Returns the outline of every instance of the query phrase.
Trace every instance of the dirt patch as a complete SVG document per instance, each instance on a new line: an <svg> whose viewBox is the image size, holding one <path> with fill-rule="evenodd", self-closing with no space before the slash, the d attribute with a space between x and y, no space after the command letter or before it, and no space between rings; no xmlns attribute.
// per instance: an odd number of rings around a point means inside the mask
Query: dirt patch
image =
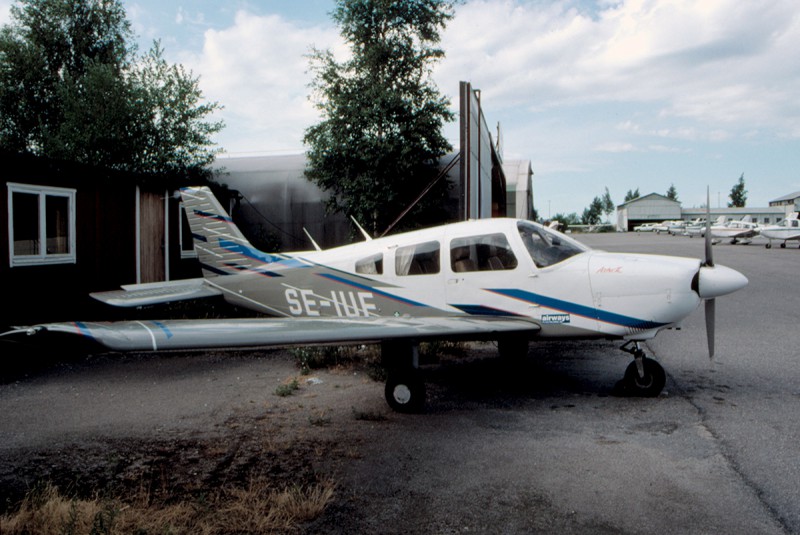
<svg viewBox="0 0 800 535"><path fill-rule="evenodd" d="M45 369L19 373L0 387L0 406L8 416L0 428L0 502L3 512L13 511L28 492L49 482L68 495L83 499L101 496L122 499L144 496L153 503L201 502L215 489L245 488L254 481L265 482L271 489L304 488L337 480L342 465L357 456L364 436L393 417L382 398L382 384L370 378L367 369L352 363L323 370L301 370L294 355L283 351L266 353L256 352L106 356L79 360ZM279 387L292 383L288 392Z"/></svg>

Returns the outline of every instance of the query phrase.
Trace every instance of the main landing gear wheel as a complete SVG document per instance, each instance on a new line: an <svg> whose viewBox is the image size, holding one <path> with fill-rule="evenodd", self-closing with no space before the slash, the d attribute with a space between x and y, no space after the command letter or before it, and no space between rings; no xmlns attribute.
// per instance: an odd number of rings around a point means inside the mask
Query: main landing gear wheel
<svg viewBox="0 0 800 535"><path fill-rule="evenodd" d="M636 361L630 363L625 372L623 380L626 390L632 395L643 397L657 397L662 391L666 381L666 375L662 366L656 361L643 357L641 362L643 370L640 375L639 367Z"/></svg>
<svg viewBox="0 0 800 535"><path fill-rule="evenodd" d="M399 412L408 413L413 413L420 412L423 408L425 404L425 385L420 375L416 370L411 369L409 370L396 370L390 372L385 385L385 397L387 402L392 409Z"/></svg>
<svg viewBox="0 0 800 535"><path fill-rule="evenodd" d="M389 406L396 411L406 413L421 412L425 404L425 384L418 369L419 361L417 343L398 341L383 341L381 345L381 356L384 367L389 371L385 386L385 398Z"/></svg>

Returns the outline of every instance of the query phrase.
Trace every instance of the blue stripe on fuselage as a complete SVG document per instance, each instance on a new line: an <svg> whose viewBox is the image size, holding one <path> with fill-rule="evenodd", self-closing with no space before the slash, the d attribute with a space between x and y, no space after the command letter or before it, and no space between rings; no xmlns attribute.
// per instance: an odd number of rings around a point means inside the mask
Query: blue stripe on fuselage
<svg viewBox="0 0 800 535"><path fill-rule="evenodd" d="M517 289L490 289L489 291L511 298L576 315L629 328L647 330L663 327L669 324L650 321L605 311L595 308L549 297Z"/></svg>
<svg viewBox="0 0 800 535"><path fill-rule="evenodd" d="M482 305L460 304L451 304L449 305L470 315L489 316L501 316L506 317L515 316L519 316L519 314L514 313Z"/></svg>
<svg viewBox="0 0 800 535"><path fill-rule="evenodd" d="M428 307L428 305L394 295L367 285L363 284L335 275L327 273L317 273L317 275L355 288L371 292L375 294L407 305L421 307Z"/></svg>

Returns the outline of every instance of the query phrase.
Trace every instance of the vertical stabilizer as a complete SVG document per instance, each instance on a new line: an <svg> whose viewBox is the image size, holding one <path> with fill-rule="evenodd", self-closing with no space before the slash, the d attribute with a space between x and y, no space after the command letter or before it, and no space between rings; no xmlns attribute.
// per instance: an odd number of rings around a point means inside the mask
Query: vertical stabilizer
<svg viewBox="0 0 800 535"><path fill-rule="evenodd" d="M188 187L181 189L181 196L194 240L194 246L205 277L234 274L277 260L277 258L255 249L244 236L208 187Z"/></svg>

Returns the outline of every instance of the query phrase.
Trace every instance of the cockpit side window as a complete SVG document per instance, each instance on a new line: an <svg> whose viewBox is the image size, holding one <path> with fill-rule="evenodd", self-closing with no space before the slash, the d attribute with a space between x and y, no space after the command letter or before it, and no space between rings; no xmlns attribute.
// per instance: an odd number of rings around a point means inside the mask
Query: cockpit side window
<svg viewBox="0 0 800 535"><path fill-rule="evenodd" d="M395 267L397 276L416 275L423 275L436 274L440 272L440 246L439 242L434 241L397 248L395 255Z"/></svg>
<svg viewBox="0 0 800 535"><path fill-rule="evenodd" d="M523 242L536 266L542 268L557 264L577 254L587 251L587 247L574 240L546 228L525 222L518 222L518 229Z"/></svg>
<svg viewBox="0 0 800 535"><path fill-rule="evenodd" d="M516 268L518 263L505 235L500 233L474 236L452 239L450 247L451 269L455 273L464 272L503 270L510 270Z"/></svg>

